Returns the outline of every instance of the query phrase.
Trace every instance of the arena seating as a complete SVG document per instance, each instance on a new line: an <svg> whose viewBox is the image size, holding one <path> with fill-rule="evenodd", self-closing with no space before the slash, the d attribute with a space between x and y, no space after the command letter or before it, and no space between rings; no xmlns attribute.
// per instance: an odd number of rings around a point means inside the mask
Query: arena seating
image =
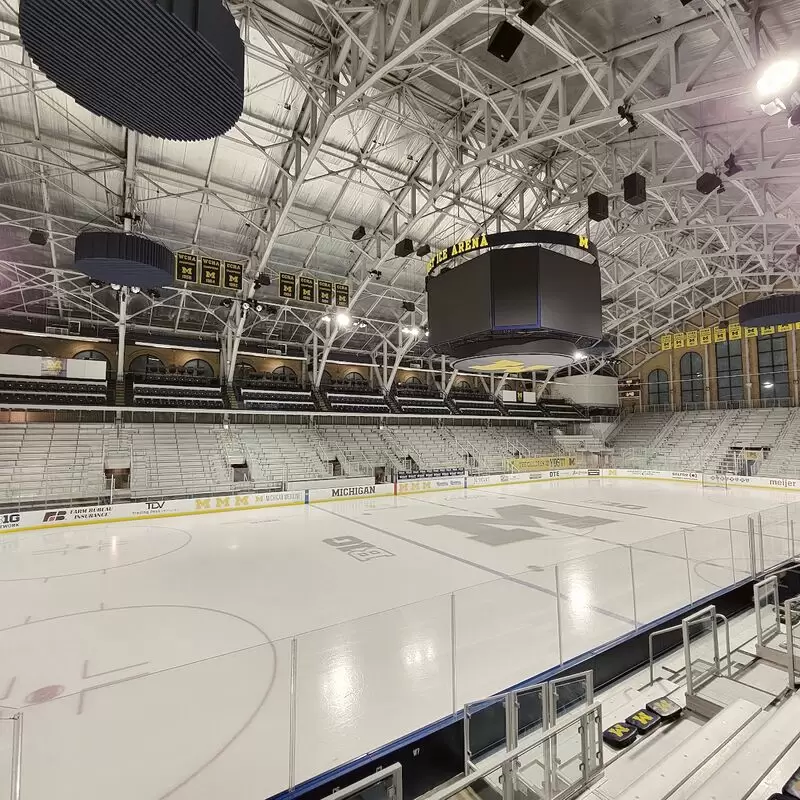
<svg viewBox="0 0 800 800"><path fill-rule="evenodd" d="M380 390L373 389L367 384L361 384L349 382L333 382L324 385L322 389L333 413L353 413L388 414L392 413L384 395Z"/></svg>
<svg viewBox="0 0 800 800"><path fill-rule="evenodd" d="M794 440L796 411L784 408L660 413L634 413L625 418L611 435L609 444L618 450L632 449L640 452L643 459L641 466L663 464L679 469L689 468L711 472L735 473L743 469L741 454L743 450L761 451L765 456L763 462L751 468L751 472L766 476L794 475L800 470L800 458L795 459L795 444L800 442L800 432Z"/></svg>
<svg viewBox="0 0 800 800"><path fill-rule="evenodd" d="M457 407L459 413L467 415L490 416L499 416L501 413L495 402L494 398L486 392L478 391L457 390L450 393L449 397Z"/></svg>
<svg viewBox="0 0 800 800"><path fill-rule="evenodd" d="M540 407L546 417L569 419L582 419L584 415L577 407L565 400L551 399L546 399L539 402Z"/></svg>
<svg viewBox="0 0 800 800"><path fill-rule="evenodd" d="M231 426L231 431L237 435L252 477L255 483L306 477L313 478L332 478L332 468L328 462L334 457L324 449L325 445L313 428L306 425L250 425Z"/></svg>
<svg viewBox="0 0 800 800"><path fill-rule="evenodd" d="M83 380L54 378L33 378L18 376L1 376L0 381L0 403L17 404L57 404L80 405L105 405L108 401L108 386L106 381Z"/></svg>
<svg viewBox="0 0 800 800"><path fill-rule="evenodd" d="M503 405L510 416L529 418L541 418L546 416L545 412L538 404L532 403L524 403L513 401L504 401Z"/></svg>
<svg viewBox="0 0 800 800"><path fill-rule="evenodd" d="M99 499L104 491L104 440L114 433L113 425L95 424L70 424L31 423L27 424L0 424L0 506L17 502L44 502L48 499L73 498L78 501Z"/></svg>
<svg viewBox="0 0 800 800"><path fill-rule="evenodd" d="M131 433L131 493L133 497L161 496L210 493L232 484L232 470L223 458L217 433L219 429L212 425L199 425L184 423L158 424L134 424L126 427Z"/></svg>
<svg viewBox="0 0 800 800"><path fill-rule="evenodd" d="M236 392L241 408L280 411L315 411L316 407L310 389L304 388L291 381L278 380L274 378L247 379L236 386Z"/></svg>
<svg viewBox="0 0 800 800"><path fill-rule="evenodd" d="M451 412L444 399L438 391L429 387L418 385L405 385L401 384L396 387L395 398L402 411L411 414L426 414L449 415Z"/></svg>
<svg viewBox="0 0 800 800"><path fill-rule="evenodd" d="M132 375L130 395L133 405L140 406L195 409L200 408L225 408L224 398L218 380L212 377L176 373L156 374L149 373L145 375Z"/></svg>

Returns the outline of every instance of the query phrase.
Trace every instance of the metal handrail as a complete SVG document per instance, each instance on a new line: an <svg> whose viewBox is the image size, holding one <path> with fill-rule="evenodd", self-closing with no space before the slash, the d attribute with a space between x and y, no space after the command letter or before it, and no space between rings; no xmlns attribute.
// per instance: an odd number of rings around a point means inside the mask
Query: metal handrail
<svg viewBox="0 0 800 800"><path fill-rule="evenodd" d="M548 742L556 741L559 734L578 723L582 735L582 739L586 740L589 727L585 721L595 716L598 723L598 728L602 731L602 711L601 702L591 704L579 717L570 718L558 725L540 733L533 741L527 741L508 751L503 753L501 759L488 759L479 767L464 777L434 792L428 796L427 800L446 800L458 794L476 782L485 778L492 773L497 771L505 763L512 763L518 760L520 756ZM603 767L603 748L599 747L596 754L598 762L597 772L602 771ZM581 780L584 785L595 776L584 769Z"/></svg>
<svg viewBox="0 0 800 800"><path fill-rule="evenodd" d="M716 616L717 620L722 620L725 626L726 638L726 656L728 677L732 676L730 633L729 626L729 622L727 617L717 611Z"/></svg>
<svg viewBox="0 0 800 800"><path fill-rule="evenodd" d="M674 626L651 632L649 636L649 666L650 680L648 685L653 685L654 681L654 661L653 642L656 637L665 634L677 631L682 629L682 623Z"/></svg>

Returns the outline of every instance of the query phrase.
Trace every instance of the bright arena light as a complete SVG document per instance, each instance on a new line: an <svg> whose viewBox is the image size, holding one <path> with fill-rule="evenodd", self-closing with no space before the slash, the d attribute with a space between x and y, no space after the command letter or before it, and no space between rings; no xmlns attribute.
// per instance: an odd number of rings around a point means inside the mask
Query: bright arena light
<svg viewBox="0 0 800 800"><path fill-rule="evenodd" d="M773 99L786 92L791 91L800 74L800 63L797 59L791 58L777 61L768 66L757 83L757 92L762 99Z"/></svg>
<svg viewBox="0 0 800 800"><path fill-rule="evenodd" d="M347 313L343 312L339 312L336 316L336 322L339 327L346 328L350 326L351 322L351 318Z"/></svg>
<svg viewBox="0 0 800 800"><path fill-rule="evenodd" d="M413 326L410 330L411 335L414 336L419 336L420 332L419 328Z"/></svg>
<svg viewBox="0 0 800 800"><path fill-rule="evenodd" d="M587 357L586 356L582 351L576 351L574 355L574 360L577 361L583 360Z"/></svg>

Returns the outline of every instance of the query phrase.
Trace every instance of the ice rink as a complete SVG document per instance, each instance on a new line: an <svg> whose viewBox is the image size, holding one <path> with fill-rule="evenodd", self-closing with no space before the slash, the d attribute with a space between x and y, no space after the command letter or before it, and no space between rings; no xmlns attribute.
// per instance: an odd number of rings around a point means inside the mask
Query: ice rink
<svg viewBox="0 0 800 800"><path fill-rule="evenodd" d="M748 575L750 567L746 514L764 509L765 559L785 558L793 548L791 526L797 494L777 491L704 489L699 485L627 480L582 479L58 529L0 536L0 706L24 710L23 795L27 800L73 797L85 800L154 800L158 798L261 800L451 714L465 702L487 696L588 651ZM10 725L0 724L0 792L8 777Z"/></svg>

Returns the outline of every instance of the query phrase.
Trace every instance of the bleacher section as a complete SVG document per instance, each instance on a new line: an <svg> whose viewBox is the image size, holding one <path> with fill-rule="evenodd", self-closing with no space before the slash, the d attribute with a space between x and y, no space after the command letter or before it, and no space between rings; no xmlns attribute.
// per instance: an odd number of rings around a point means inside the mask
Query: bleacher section
<svg viewBox="0 0 800 800"><path fill-rule="evenodd" d="M564 400L547 399L538 402L545 416L548 417L570 420L579 420L584 418L584 414L574 405Z"/></svg>
<svg viewBox="0 0 800 800"><path fill-rule="evenodd" d="M239 384L236 388L236 392L240 408L276 411L315 411L316 407L310 389L305 389L294 382L289 382L266 377L248 379Z"/></svg>
<svg viewBox="0 0 800 800"><path fill-rule="evenodd" d="M249 467L252 480L259 485L265 482L289 480L306 477L311 478L332 478L332 468L328 462L333 458L324 448L314 430L304 425L271 425L239 425L231 428L237 435L243 449L243 455Z"/></svg>
<svg viewBox="0 0 800 800"><path fill-rule="evenodd" d="M338 413L369 413L373 414L392 413L383 393L368 386L346 382L333 382L322 387L332 411Z"/></svg>
<svg viewBox="0 0 800 800"><path fill-rule="evenodd" d="M625 417L611 434L606 443L618 450L631 449L643 449L650 448L656 439L662 432L672 416L672 412L662 412L658 413L635 413Z"/></svg>
<svg viewBox="0 0 800 800"><path fill-rule="evenodd" d="M17 376L0 376L0 403L17 404L27 404L105 405L108 401L108 385L106 381L85 380L54 378L33 378Z"/></svg>
<svg viewBox="0 0 800 800"><path fill-rule="evenodd" d="M449 415L451 412L444 399L437 390L427 387L415 385L401 385L397 385L395 397L402 411L411 414L426 414Z"/></svg>
<svg viewBox="0 0 800 800"><path fill-rule="evenodd" d="M488 393L477 391L458 390L450 393L449 397L455 405L460 414L480 416L500 416L501 412L497 406L493 397Z"/></svg>
<svg viewBox="0 0 800 800"><path fill-rule="evenodd" d="M132 497L167 496L171 495L212 493L232 483L232 470L223 457L216 432L217 428L213 425L175 424L133 424L125 428L132 433L131 472L130 488Z"/></svg>
<svg viewBox="0 0 800 800"><path fill-rule="evenodd" d="M77 500L95 498L102 494L104 485L104 469L103 465L104 439L113 433L113 426L101 424L64 424L34 423L30 424L0 424L0 504L19 502L45 502L50 498L73 498Z"/></svg>
<svg viewBox="0 0 800 800"><path fill-rule="evenodd" d="M652 463L669 463L675 468L688 468L710 472L741 473L745 468L746 450L753 454L749 473L767 476L781 476L797 474L800 464L800 458L794 459L795 445L791 442L800 443L800 431L795 441L793 434L797 427L796 412L785 408L663 413L638 413L629 415L612 435L610 444L619 451L631 448L645 452Z"/></svg>
<svg viewBox="0 0 800 800"><path fill-rule="evenodd" d="M225 407L224 398L217 378L174 373L155 374L150 373L146 375L136 374L130 377L130 399L133 405L153 407L194 409L199 408L217 408L221 409Z"/></svg>

